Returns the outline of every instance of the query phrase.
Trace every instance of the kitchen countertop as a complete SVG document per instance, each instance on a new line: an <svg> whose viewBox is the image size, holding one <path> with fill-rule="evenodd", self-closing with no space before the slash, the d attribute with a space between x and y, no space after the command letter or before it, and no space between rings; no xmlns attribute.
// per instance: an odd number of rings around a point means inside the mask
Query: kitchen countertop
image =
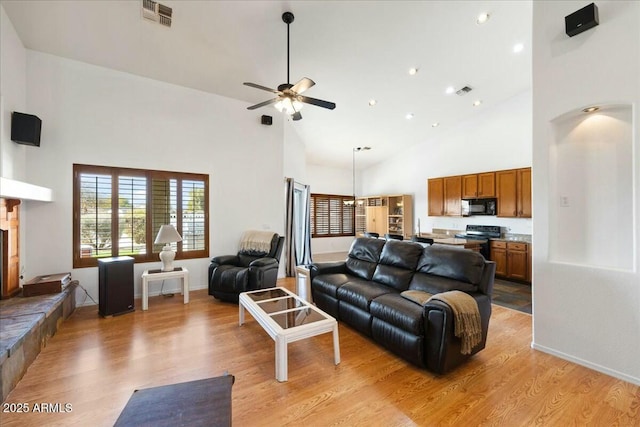
<svg viewBox="0 0 640 427"><path fill-rule="evenodd" d="M467 239L462 239L454 238L455 234L464 233L464 230L454 230L438 229L434 229L431 233L427 232L427 233L424 232L420 233L420 236L429 238L438 239L444 239L465 240ZM500 238L491 238L488 240L505 241L509 241L522 242L532 244L532 236L528 234L504 233Z"/></svg>
<svg viewBox="0 0 640 427"><path fill-rule="evenodd" d="M466 239L457 238L453 238L449 237L450 238L434 238L434 243L459 246L472 245L476 246L480 244L486 242L486 240Z"/></svg>
<svg viewBox="0 0 640 427"><path fill-rule="evenodd" d="M520 235L512 234L514 235L505 234L503 237L499 238L492 238L489 240L502 241L511 241L527 243L532 243L531 235Z"/></svg>

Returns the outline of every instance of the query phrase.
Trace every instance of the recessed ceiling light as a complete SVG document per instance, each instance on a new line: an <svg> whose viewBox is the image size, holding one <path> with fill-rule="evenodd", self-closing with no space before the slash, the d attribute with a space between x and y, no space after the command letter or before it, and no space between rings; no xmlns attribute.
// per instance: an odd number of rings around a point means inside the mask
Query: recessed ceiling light
<svg viewBox="0 0 640 427"><path fill-rule="evenodd" d="M522 43L518 43L513 46L513 52L516 53L522 52L524 48L524 45Z"/></svg>
<svg viewBox="0 0 640 427"><path fill-rule="evenodd" d="M488 21L490 15L487 13L482 13L478 15L477 20L477 24L483 24Z"/></svg>
<svg viewBox="0 0 640 427"><path fill-rule="evenodd" d="M597 106L593 106L583 109L582 111L586 113L591 113L599 110L600 108Z"/></svg>
<svg viewBox="0 0 640 427"><path fill-rule="evenodd" d="M412 75L413 75L417 74L418 70L418 68L410 68L409 70L409 74Z"/></svg>
<svg viewBox="0 0 640 427"><path fill-rule="evenodd" d="M477 100L473 102L473 106L478 106L482 104L482 101L481 100Z"/></svg>
<svg viewBox="0 0 640 427"><path fill-rule="evenodd" d="M434 127L434 128L439 126L439 122L435 122L430 126Z"/></svg>
<svg viewBox="0 0 640 427"><path fill-rule="evenodd" d="M452 86L450 86L446 88L445 93L448 94L453 94L455 92L455 88Z"/></svg>
<svg viewBox="0 0 640 427"><path fill-rule="evenodd" d="M370 99L368 103L370 105L368 106L373 106L377 104L377 100L373 99Z"/></svg>
<svg viewBox="0 0 640 427"><path fill-rule="evenodd" d="M405 117L407 118L405 119L411 119L415 116L414 115L413 113L407 113Z"/></svg>

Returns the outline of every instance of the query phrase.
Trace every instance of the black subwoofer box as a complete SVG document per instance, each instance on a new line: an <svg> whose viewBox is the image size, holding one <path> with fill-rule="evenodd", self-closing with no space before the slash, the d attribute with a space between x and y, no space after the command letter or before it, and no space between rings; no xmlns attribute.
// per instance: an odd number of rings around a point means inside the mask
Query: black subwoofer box
<svg viewBox="0 0 640 427"><path fill-rule="evenodd" d="M40 146L41 126L42 121L37 116L18 112L12 112L11 135L11 140L17 143L34 146Z"/></svg>
<svg viewBox="0 0 640 427"><path fill-rule="evenodd" d="M593 2L583 8L565 17L565 29L568 36L572 37L596 26L599 24L598 8Z"/></svg>
<svg viewBox="0 0 640 427"><path fill-rule="evenodd" d="M122 256L123 257L102 258L98 259L99 281L99 313L103 316L109 316L127 313L135 310L134 303L134 260L132 257Z"/></svg>

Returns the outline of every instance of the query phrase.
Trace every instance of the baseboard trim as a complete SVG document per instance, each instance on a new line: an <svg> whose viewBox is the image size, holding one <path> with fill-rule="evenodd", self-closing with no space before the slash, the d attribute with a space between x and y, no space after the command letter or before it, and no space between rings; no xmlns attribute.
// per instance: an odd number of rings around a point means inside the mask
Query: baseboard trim
<svg viewBox="0 0 640 427"><path fill-rule="evenodd" d="M76 307L81 307L98 305L88 297L85 297L84 293L79 296L80 297L76 296L76 300L77 301ZM161 291L165 294L172 294L170 293L181 295L181 288L182 287L178 286L170 289L168 288ZM189 290L190 292L204 289L208 289L208 285L204 285L192 286L190 283ZM159 289L149 293L149 297L160 296L160 289ZM134 296L134 300L139 300L142 298L142 294L137 294L137 292ZM79 303L79 299L83 299L82 303Z"/></svg>
<svg viewBox="0 0 640 427"><path fill-rule="evenodd" d="M640 379L594 363L570 355L536 343L532 341L531 348L577 364L607 375L630 383L635 385L640 386Z"/></svg>

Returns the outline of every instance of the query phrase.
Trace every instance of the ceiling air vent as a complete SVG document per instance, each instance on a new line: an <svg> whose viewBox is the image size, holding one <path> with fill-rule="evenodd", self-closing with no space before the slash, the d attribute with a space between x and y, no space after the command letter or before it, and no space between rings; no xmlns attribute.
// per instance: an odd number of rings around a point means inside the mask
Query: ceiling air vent
<svg viewBox="0 0 640 427"><path fill-rule="evenodd" d="M146 19L156 22L158 22L162 25L169 27L171 26L172 14L172 9L169 7L158 3L152 0L142 0L142 16Z"/></svg>
<svg viewBox="0 0 640 427"><path fill-rule="evenodd" d="M460 89L457 91L456 92L457 95L462 96L472 91L472 88L468 86L464 86L464 87Z"/></svg>

